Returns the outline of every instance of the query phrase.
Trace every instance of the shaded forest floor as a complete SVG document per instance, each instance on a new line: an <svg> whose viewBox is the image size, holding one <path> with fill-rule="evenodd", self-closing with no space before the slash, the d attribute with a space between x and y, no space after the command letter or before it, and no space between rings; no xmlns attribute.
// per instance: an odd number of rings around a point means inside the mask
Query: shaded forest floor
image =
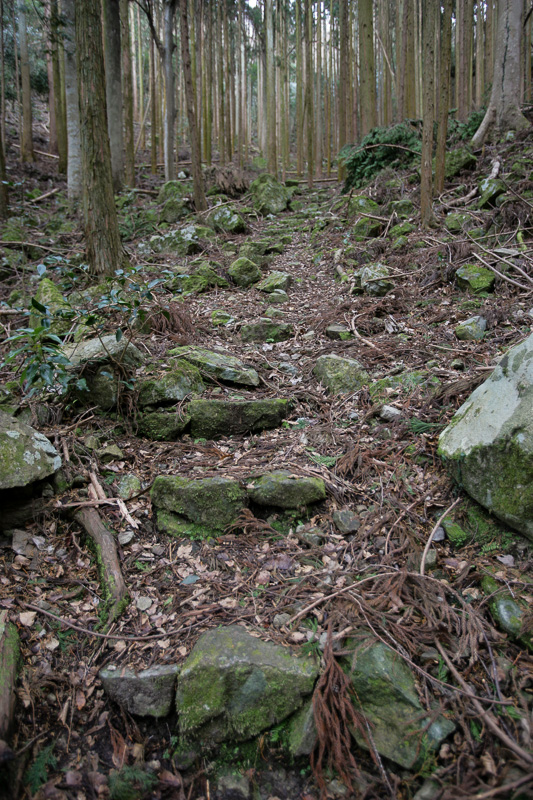
<svg viewBox="0 0 533 800"><path fill-rule="evenodd" d="M502 270L496 246L532 277L531 201L521 199L533 167L533 142L526 138L495 154L488 147L474 172L459 176L436 205L436 228L424 232L417 227L418 190L410 172L384 174L362 192L378 202L387 220L380 236L357 243L352 237L353 223L337 184L319 183L294 195L301 207L269 219L247 213L248 233L237 236L217 235L202 255L218 263L223 276L244 241L265 239L282 245L267 267L292 274L289 301L279 307L295 336L283 342L243 343L239 327L265 314L265 295L254 289L214 289L184 298L167 295L164 282L148 289L149 282L188 257L142 255L142 244L152 232L159 179L140 172L137 191L119 197L122 231L134 270L120 288L123 310L109 300L100 309L108 333L121 329L149 356L153 370L178 343L220 348L255 368L262 381L253 396L291 398L293 410L280 429L210 441L185 436L174 442L154 442L136 436L136 382L124 388L119 415L108 415L55 395L28 398L18 393L19 410L29 409L33 424L54 442L72 474L94 473L109 498L116 497L120 476L134 473L142 482L142 492L126 503L130 520L115 506L100 506L99 513L118 537L120 561L132 602L109 632L96 636L101 591L95 562L76 525L61 512L60 505L87 500L86 482L50 500L46 515L25 528L31 536L17 553L8 539L1 548L0 603L20 629L23 663L18 686L14 750L21 754L19 797L70 799L108 797L108 774L124 765L147 764L153 779L146 798L217 798L211 763L203 760L182 777L172 761L175 719L151 724L128 716L104 697L97 672L108 663L137 667L183 661L204 630L237 622L278 643L323 659L324 634L330 629L337 643L364 625L415 666L422 703L436 697L458 728L416 775L385 761L379 770L364 749L353 749L361 772L356 796L411 798L431 774L434 798L527 797L532 785L526 765L488 728L488 712L503 732L531 753L533 659L524 647L497 629L479 582L486 573L530 602L531 545L487 516L453 484L436 453L438 436L467 395L488 376L502 352L531 333L533 305L532 291L498 277L494 293L477 296L458 288L455 272L477 252ZM245 483L252 474L280 468L324 479L328 496L308 517L262 520L250 514L219 538L194 541L170 539L155 530L148 491L157 474L234 476ZM14 297L31 298L40 263L66 295L87 285L79 223L67 212L64 188L43 156L19 174L12 195L12 212L20 221L25 240L12 250L24 255L0 286L0 309L17 309ZM228 764L245 772L262 797L319 798L308 764L285 765L274 736L251 756L227 755ZM445 202L464 196L489 170L496 154L515 200L485 213L461 206L488 235L481 247L463 232L452 234L444 227ZM351 395L330 396L311 373L318 357L327 352L359 360L375 382L386 379L378 396L365 388ZM353 268L378 261L387 264L395 288L382 298L354 294ZM445 538L433 544L421 579L422 553L438 518L459 497L452 516L467 534L461 542ZM414 228L399 249L387 233L396 221L386 212L389 199L412 199ZM477 313L487 318L487 332L480 342L458 341L454 326ZM10 346L4 340L28 323L24 308L0 317L4 359ZM142 333L130 326L134 294L152 317L151 331ZM355 513L360 525L355 534L340 534L331 516L343 508ZM325 330L333 323L343 324L352 334L345 341L329 339ZM16 379L17 363L0 366L0 386ZM216 308L229 314L235 322L215 328L211 315ZM214 398L248 395L222 385L212 388ZM379 416L384 403L402 412L391 422ZM329 774L329 797L343 796L343 786ZM459 679L481 699L482 713L473 705ZM117 445L123 455L103 456L105 445ZM516 160L524 162L524 175L510 174ZM40 202L39 195L56 188L61 191ZM246 195L235 202L251 209ZM169 319L157 310L170 304ZM356 594L350 586L365 579Z"/></svg>

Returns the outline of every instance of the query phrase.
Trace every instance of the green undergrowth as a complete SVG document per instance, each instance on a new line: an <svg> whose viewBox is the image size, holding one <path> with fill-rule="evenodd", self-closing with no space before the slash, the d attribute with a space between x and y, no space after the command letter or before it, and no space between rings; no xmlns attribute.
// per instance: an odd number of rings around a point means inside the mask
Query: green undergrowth
<svg viewBox="0 0 533 800"><path fill-rule="evenodd" d="M339 159L344 163L346 174L344 192L359 188L373 179L379 172L388 167L396 169L407 167L412 163L414 159L418 159L421 151L421 143L420 132L406 123L401 123L388 127L376 127L369 132L358 146L350 145L344 147L339 155Z"/></svg>

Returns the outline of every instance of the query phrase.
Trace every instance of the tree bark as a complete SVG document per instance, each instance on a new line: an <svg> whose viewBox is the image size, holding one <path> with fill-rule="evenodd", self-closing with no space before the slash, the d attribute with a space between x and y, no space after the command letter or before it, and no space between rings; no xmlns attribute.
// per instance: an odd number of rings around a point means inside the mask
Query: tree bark
<svg viewBox="0 0 533 800"><path fill-rule="evenodd" d="M32 107L30 77L29 55L28 50L26 17L24 1L19 6L18 12L19 16L18 22L20 54L20 66L22 90L22 127L21 150L21 158L22 162L31 162L35 161L35 157L33 148L32 115Z"/></svg>
<svg viewBox="0 0 533 800"><path fill-rule="evenodd" d="M5 219L8 215L8 194L7 187L4 148L4 144L2 136L1 126L0 128L0 219Z"/></svg>
<svg viewBox="0 0 533 800"><path fill-rule="evenodd" d="M50 15L51 33L50 40L53 83L54 113L56 129L57 143L57 152L59 157L57 166L59 174L65 174L67 171L67 138L65 109L63 103L63 95L61 85L60 52L60 44L59 39L60 33L58 0L51 0L50 7Z"/></svg>
<svg viewBox="0 0 533 800"><path fill-rule="evenodd" d="M448 123L451 73L451 43L452 21L452 0L444 0L442 16L439 79L439 101L435 177L435 191L440 194L444 188L445 154Z"/></svg>
<svg viewBox="0 0 533 800"><path fill-rule="evenodd" d="M265 74L266 102L266 124L267 146L267 167L269 172L273 175L277 177L276 119L276 93L274 69L274 46L273 31L272 4L271 0L265 0L264 5L265 45L265 63L266 67Z"/></svg>
<svg viewBox="0 0 533 800"><path fill-rule="evenodd" d="M75 0L62 0L62 10L64 21L64 46L67 130L67 149L68 153L67 166L67 191L69 203L73 207L81 196L82 190L80 136L80 118L78 92L75 41Z"/></svg>
<svg viewBox="0 0 533 800"><path fill-rule="evenodd" d="M529 128L529 122L522 114L519 103L521 66L520 47L522 28L523 0L500 0L498 8L497 37L492 89L489 105L484 118L472 141L473 147L480 147L487 138L500 136L509 130L524 130Z"/></svg>
<svg viewBox="0 0 533 800"><path fill-rule="evenodd" d="M312 53L313 31L313 14L311 0L305 0L305 48L306 70L305 99L306 117L307 170L307 183L309 188L312 188L314 175L314 114L313 91L313 62Z"/></svg>
<svg viewBox="0 0 533 800"><path fill-rule="evenodd" d="M81 141L84 231L89 269L92 275L113 275L115 271L123 266L125 260L120 239L114 198L109 140L107 129L105 76L101 16L101 5L99 0L77 0L75 6L75 34L77 61L79 106L81 127Z"/></svg>
<svg viewBox="0 0 533 800"><path fill-rule="evenodd" d="M435 51L434 47L435 37L435 5L434 0L424 0L422 11L423 76L423 127L421 165L421 222L423 227L428 227L433 220L432 199L432 158L434 114L434 69Z"/></svg>
<svg viewBox="0 0 533 800"><path fill-rule="evenodd" d="M361 133L363 137L373 128L377 125L377 111L373 37L373 0L359 0L358 8L359 12L359 50L360 68L359 72L360 90L361 127Z"/></svg>
<svg viewBox="0 0 533 800"><path fill-rule="evenodd" d="M207 207L201 165L201 157L198 133L196 122L194 86L193 88L189 41L187 0L179 0L182 65L184 76L191 151L191 160L193 180L193 189L196 211L204 211Z"/></svg>
<svg viewBox="0 0 533 800"><path fill-rule="evenodd" d="M121 50L120 7L119 0L103 0L104 16L104 44L107 114L107 120L110 144L113 185L115 192L120 191L123 181L124 165L123 146L122 91L121 66Z"/></svg>
<svg viewBox="0 0 533 800"><path fill-rule="evenodd" d="M124 133L124 179L127 186L131 188L135 187L135 159L133 118L134 114L133 89L132 58L130 27L129 0L120 0L121 41L122 45L122 86Z"/></svg>

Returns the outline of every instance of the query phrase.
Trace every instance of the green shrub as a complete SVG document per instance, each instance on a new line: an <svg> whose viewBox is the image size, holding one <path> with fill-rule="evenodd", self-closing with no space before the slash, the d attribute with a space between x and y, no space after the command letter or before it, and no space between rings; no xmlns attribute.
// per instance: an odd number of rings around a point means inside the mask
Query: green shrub
<svg viewBox="0 0 533 800"><path fill-rule="evenodd" d="M346 170L344 189L345 193L352 189L356 189L367 183L381 171L388 167L396 168L409 166L414 158L418 158L421 151L421 143L420 134L407 124L401 123L387 128L377 127L371 130L363 139L360 145L348 145L344 147L339 155L339 160L344 163Z"/></svg>

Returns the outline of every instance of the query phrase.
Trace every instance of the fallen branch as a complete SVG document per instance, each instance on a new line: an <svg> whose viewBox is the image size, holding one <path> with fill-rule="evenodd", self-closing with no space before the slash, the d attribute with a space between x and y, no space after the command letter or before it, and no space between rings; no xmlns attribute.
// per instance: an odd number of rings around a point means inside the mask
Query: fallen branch
<svg viewBox="0 0 533 800"><path fill-rule="evenodd" d="M55 188L36 198L28 202L31 204L36 204L47 198L52 196L59 192L60 190L59 188Z"/></svg>
<svg viewBox="0 0 533 800"><path fill-rule="evenodd" d="M95 508L85 508L79 510L74 514L74 518L84 529L89 536L95 552L105 601L109 607L107 618L109 624L120 616L128 601L128 595L119 562L114 538L112 534L103 523Z"/></svg>

